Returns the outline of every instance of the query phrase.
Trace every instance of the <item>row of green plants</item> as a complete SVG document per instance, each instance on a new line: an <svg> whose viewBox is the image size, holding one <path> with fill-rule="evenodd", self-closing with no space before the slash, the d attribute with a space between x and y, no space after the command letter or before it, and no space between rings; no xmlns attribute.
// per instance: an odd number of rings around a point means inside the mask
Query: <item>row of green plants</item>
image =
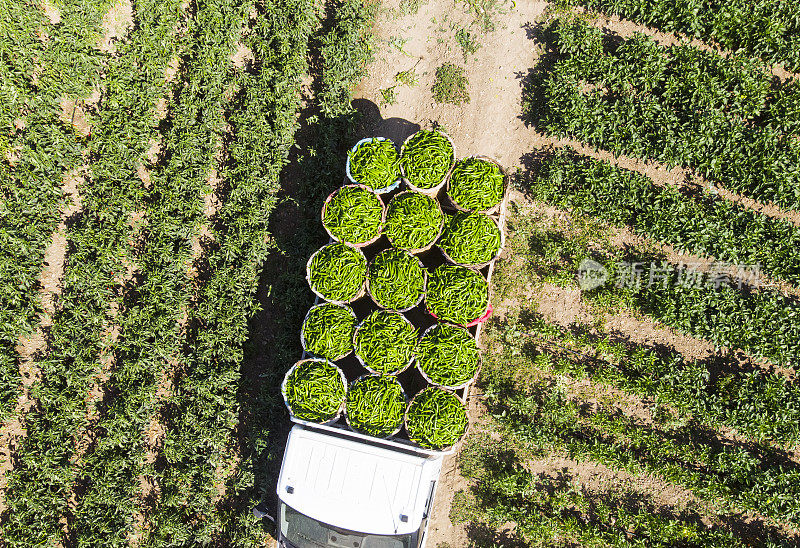
<svg viewBox="0 0 800 548"><path fill-rule="evenodd" d="M570 458L597 462L636 474L649 473L692 490L694 494L709 501L725 512L753 510L769 518L776 524L789 523L795 526L800 522L800 468L785 452L761 445L742 443L720 436L676 411L651 408L652 422L625 414L613 402L587 406L581 397L570 394L571 378L564 375L551 377L548 373L561 358L552 353L531 348L515 356L512 348L488 356L483 371L482 380L490 413L534 452L565 451Z"/></svg>
<svg viewBox="0 0 800 548"><path fill-rule="evenodd" d="M143 193L140 206L146 221L138 235L134 260L138 269L135 283L126 296L119 341L115 348L117 363L103 387L112 398L94 431L101 439L84 457L80 480L83 492L77 503L75 533L80 543L102 538L104 546L126 546L140 514L149 526L151 512L160 512L158 501L142 507L141 476L157 485L159 480L153 465L145 461L148 449L146 433L151 421L168 422L156 392L165 375L172 375L171 364L181 365L184 338L178 321L191 303L193 284L189 274L192 252L191 240L200 232L209 171L218 165L215 157L222 133L225 93L232 80L229 58L246 14L245 7L214 3L201 5L191 19L183 18L178 4L141 5L136 32L125 43L125 62L115 68L109 96L118 104L127 106L141 102L147 109L134 125L123 116L108 120L107 131L137 133L136 147L129 151L143 161L144 148L155 134L155 106L162 93L169 97L167 122L160 128L163 136L163 159L150 170L151 185ZM176 55L182 56L181 76L170 86L156 85L168 62ZM152 543L151 528L139 524L142 542ZM106 159L115 170L126 161L119 156ZM165 44L157 58L149 53L154 44ZM186 36L176 36L176 30L186 20ZM141 67L148 67L144 81Z"/></svg>
<svg viewBox="0 0 800 548"><path fill-rule="evenodd" d="M750 545L723 525L706 525L695 511L665 507L640 492L615 484L589 489L579 478L564 470L534 474L524 465L525 452L507 439L495 440L484 434L469 438L459 456L458 462L460 473L471 481L471 488L457 492L451 505L450 518L455 523L466 523L471 545L480 548L499 546L623 546L742 547ZM516 524L512 531L506 528L509 522Z"/></svg>
<svg viewBox="0 0 800 548"><path fill-rule="evenodd" d="M276 223L269 228L275 240L269 247L269 259L264 265L261 280L269 288L266 295L254 295L264 306L251 308L250 335L238 364L241 375L238 385L238 430L229 434L229 444L235 444L241 461L224 482L225 493L215 505L223 527L218 537L223 545L245 545L267 541L267 528L251 514L252 507L270 495L280 464L286 439L286 410L280 394L280 383L288 364L296 359L298 330L310 301L308 287L302 273L309 254L321 244L318 213L296 204L318 203L320 207L335 183L343 179L345 154L355 132L357 114L352 104L352 91L371 55L372 27L377 5L359 0L342 0L327 3L319 27L310 39L309 53L320 63L311 72L314 95L307 110L301 111L300 126L309 151L296 156L300 184L283 189L298 202L283 202L297 208L292 218L296 223ZM282 212L279 205L270 215L279 219ZM249 281L255 289L256 278Z"/></svg>
<svg viewBox="0 0 800 548"><path fill-rule="evenodd" d="M690 196L671 186L658 187L647 176L578 154L567 147L548 153L537 168L537 179L529 186L530 196L578 214L596 216L616 225L629 225L641 234L670 245L677 250L707 256L732 264L758 266L762 273L800 286L800 259L796 252L800 245L800 230L787 220L772 218L707 192Z"/></svg>
<svg viewBox="0 0 800 548"><path fill-rule="evenodd" d="M614 311L620 308L642 312L686 334L713 342L717 346L743 350L755 356L761 356L780 366L798 367L800 324L797 319L800 303L796 298L767 287L758 288L750 286L746 278L742 284L724 272L708 272L698 279L692 265L670 264L661 250L647 243L619 247L610 241L608 226L579 215L571 215L572 226L569 230L545 228L522 218L512 222L531 226L525 229L528 242L519 247L528 255L528 265L532 274L544 280L576 288L576 277L583 259L598 261L605 268L608 279L602 286L582 292L583 299L604 310ZM528 184L523 180L521 189L525 190Z"/></svg>
<svg viewBox="0 0 800 548"><path fill-rule="evenodd" d="M242 400L241 370L249 329L248 322L259 307L256 292L263 263L271 249L268 237L270 215L276 203L280 175L294 141L301 98L299 91L302 78L306 75L309 41L319 19L318 6L306 0L291 0L256 5L257 14L243 40L257 59L252 69L238 73L235 83L239 90L233 99L226 118L232 133L226 143L227 161L220 173L225 185L221 190L222 204L210 228L213 239L204 249L206 275L201 278L189 312L188 329L173 394L162 412L168 422L162 461L153 467L161 489L161 501L153 517L153 528L149 534L152 544L198 544L220 539L221 544L254 543L265 537L259 523L239 500L218 497L218 489L224 484L232 497L245 497L243 491L266 487L253 485L250 471L261 450L258 440L263 434L257 431L236 433L248 424L243 410L251 405ZM226 477L217 477L218 470L229 468L240 444L256 443L255 453L242 453L243 462ZM249 10L244 6L226 3L224 7L240 23ZM261 423L258 429L275 429L275 424ZM209 8L209 25L217 18ZM239 30L231 19L230 28Z"/></svg>
<svg viewBox="0 0 800 548"><path fill-rule="evenodd" d="M788 2L752 1L738 0L727 2L716 0L700 4L687 0L681 0L667 4L656 0L565 0L564 5L580 5L606 13L619 16L666 32L679 33L717 44L723 48L751 56L756 56L770 63L782 63L790 70L800 72L800 24L795 7Z"/></svg>
<svg viewBox="0 0 800 548"><path fill-rule="evenodd" d="M560 358L552 364L551 373L566 373L574 378L590 378L595 382L614 386L644 398L651 398L679 410L699 422L717 428L725 425L760 443L771 443L791 448L800 441L800 385L781 374L736 366L734 354L723 354L700 360L690 360L671 349L634 345L614 338L605 333L591 334L587 325L573 324L566 328L547 322L539 313L522 313L519 318L509 319L501 336L504 344L520 348L541 347Z"/></svg>
<svg viewBox="0 0 800 548"><path fill-rule="evenodd" d="M13 412L21 386L16 348L20 338L35 332L42 311L39 294L44 255L59 221L60 209L66 205L61 182L69 172L81 168L85 144L69 123L59 121L62 111L59 100L84 98L99 84L100 56L94 48L99 32L99 23L108 2L99 2L92 5L67 4L63 9L62 21L57 25L49 24L42 11L20 4L9 4L0 23L0 64L4 75L0 98L0 125L3 129L0 139L0 200L0 242L3 252L0 256L0 419L7 420ZM37 37L40 31L50 35L47 43Z"/></svg>
<svg viewBox="0 0 800 548"><path fill-rule="evenodd" d="M526 108L529 119L547 134L573 137L616 153L656 160L668 165L689 167L710 182L761 201L774 203L783 208L796 209L800 207L798 172L791 167L800 163L800 142L796 137L799 96L794 84L780 85L757 62L741 57L724 57L683 44L665 47L640 34L627 38L614 37L577 19L566 16L555 20L543 31L550 50L532 76L526 94Z"/></svg>
<svg viewBox="0 0 800 548"><path fill-rule="evenodd" d="M128 222L138 200L141 186L131 165L129 177L108 177L105 172L92 170L89 180L79 188L82 211L67 232L67 250L59 305L49 331L47 355L36 357L35 366L41 370L41 378L31 386L30 395L36 403L24 418L26 434L15 451L13 469L7 473L8 482L4 496L7 507L2 517L4 542L14 545L66 544L64 528L70 531L76 522L69 498L76 488L77 472L73 458L78 438L88 425L88 397L101 369L101 357L109 343L109 329L115 321L113 309L122 307L121 276L130 257L129 240L132 232ZM69 135L73 129L58 122L60 94L72 98L85 95L100 79L100 68L106 57L95 48L107 2L88 3L72 2L60 4L61 23L40 29L49 34L48 46L37 64L42 69L35 84L36 93L29 103L26 118L27 134L37 142L25 146L25 158L16 174L24 179L34 177L43 190L43 201L59 185L64 172L85 162L81 154L84 144L88 146L90 158L115 156L120 148L120 135L109 135L98 122L92 125L92 138L82 142ZM48 226L48 240L59 213L53 212L55 219ZM32 21L30 15L20 14L19 22ZM26 71L15 78L32 78L32 73ZM37 11L27 6L19 8L27 12ZM101 109L100 118L111 114ZM14 40L13 33L3 39ZM3 18L8 25L13 19ZM41 250L32 253L41 257Z"/></svg>

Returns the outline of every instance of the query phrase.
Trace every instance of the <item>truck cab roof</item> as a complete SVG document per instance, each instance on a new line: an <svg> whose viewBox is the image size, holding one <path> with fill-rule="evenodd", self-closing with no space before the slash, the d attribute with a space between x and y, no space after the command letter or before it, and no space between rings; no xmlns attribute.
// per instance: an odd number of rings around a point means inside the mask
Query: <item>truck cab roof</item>
<svg viewBox="0 0 800 548"><path fill-rule="evenodd" d="M425 517L441 467L441 456L416 452L412 449L392 446L379 440L369 441L345 433L334 433L296 424L291 430L284 455L277 491L280 499L294 509L312 518L333 526L372 535L391 535L408 534L417 530Z"/></svg>

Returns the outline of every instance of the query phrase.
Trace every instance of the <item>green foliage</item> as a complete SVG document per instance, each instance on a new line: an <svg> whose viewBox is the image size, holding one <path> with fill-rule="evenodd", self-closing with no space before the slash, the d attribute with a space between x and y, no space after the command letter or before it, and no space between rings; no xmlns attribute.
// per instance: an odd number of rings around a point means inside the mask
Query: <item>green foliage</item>
<svg viewBox="0 0 800 548"><path fill-rule="evenodd" d="M526 188L533 197L576 213L600 217L616 225L629 225L639 232L670 245L678 250L708 256L735 264L760 265L764 272L795 284L800 284L800 258L796 252L800 245L800 230L786 220L770 218L743 206L707 193L687 197L673 187L658 187L646 176L577 154L570 149L560 149L542 161L538 176Z"/></svg>
<svg viewBox="0 0 800 548"><path fill-rule="evenodd" d="M708 180L760 201L771 201L784 208L800 209L800 172L792 168L800 163L800 142L795 136L799 121L800 89L795 83L780 84L755 61L735 56L727 58L683 44L665 47L642 35L617 40L578 20L555 21L545 32L553 53L545 57L541 69L533 74L525 99L530 120L547 134L577 138L619 154L653 159L671 166L681 165L692 169Z"/></svg>
<svg viewBox="0 0 800 548"><path fill-rule="evenodd" d="M498 355L487 354L482 375L490 411L501 423L534 450L543 451L555 449L566 451L570 458L595 461L634 473L657 474L670 482L685 486L699 496L707 499L728 510L747 509L755 510L778 521L800 522L800 467L785 457L784 453L767 446L727 441L723 443L701 426L689 421L682 421L676 425L651 424L603 406L595 410L567 394L561 382L543 377L527 380L524 387L513 377L526 366L520 361L533 360L533 368L544 362L555 363L560 358L546 351L537 351L526 357L514 357L509 351Z"/></svg>
<svg viewBox="0 0 800 548"><path fill-rule="evenodd" d="M395 86L391 86L391 87L380 90L381 96L381 104L384 106L389 105L393 105L397 103Z"/></svg>
<svg viewBox="0 0 800 548"><path fill-rule="evenodd" d="M652 27L656 27L666 32L679 32L695 38L716 42L723 48L753 56L757 56L771 63L784 63L788 69L797 72L800 68L800 20L795 6L789 2L752 2L741 0L726 2L716 0L699 5L688 0L679 0L668 5L655 0L566 0L565 4L581 5Z"/></svg>
<svg viewBox="0 0 800 548"><path fill-rule="evenodd" d="M510 346L520 345L524 353L539 345L559 357L557 361L547 363L546 369L553 373L565 373L575 377L590 377L596 382L616 386L628 392L666 404L701 423L716 427L727 426L760 443L768 442L790 447L800 441L800 384L788 380L784 375L738 367L733 354L698 360L690 360L671 350L614 342L608 334L589 335L587 326L571 325L569 329L547 323L540 315L534 313L504 327L499 336L503 343Z"/></svg>
<svg viewBox="0 0 800 548"><path fill-rule="evenodd" d="M705 526L696 514L662 507L644 496L616 488L593 491L579 484L578 479L565 472L534 474L527 470L514 449L501 441L495 441L486 436L476 436L468 439L458 461L463 475L478 480L467 495L463 490L455 495L450 518L455 522L467 522L472 545L477 547L504 546L631 546L738 547L748 546L727 529ZM504 535L499 532L510 521L516 525L513 531Z"/></svg>
<svg viewBox="0 0 800 548"><path fill-rule="evenodd" d="M464 68L451 63L445 63L436 69L434 83L432 89L434 100L439 103L448 103L458 105L469 103L470 99L467 89L468 82Z"/></svg>
<svg viewBox="0 0 800 548"><path fill-rule="evenodd" d="M455 38L461 49L464 62L466 63L469 55L473 55L480 49L481 45L477 40L477 36L464 28L459 28L455 35Z"/></svg>
<svg viewBox="0 0 800 548"><path fill-rule="evenodd" d="M101 16L110 3L101 1L90 5L72 3L63 7L60 25L48 25L42 11L21 3L4 3L0 32L0 71L3 75L0 92L0 172L0 255L0 419L7 420L14 408L21 383L16 346L20 338L34 333L41 311L39 293L44 254L59 221L60 208L66 205L62 190L62 180L84 163L81 153L85 151L85 139L59 119L62 109L60 101L88 96L98 83L102 56L94 47L99 34ZM37 32L46 28L48 41L41 40Z"/></svg>

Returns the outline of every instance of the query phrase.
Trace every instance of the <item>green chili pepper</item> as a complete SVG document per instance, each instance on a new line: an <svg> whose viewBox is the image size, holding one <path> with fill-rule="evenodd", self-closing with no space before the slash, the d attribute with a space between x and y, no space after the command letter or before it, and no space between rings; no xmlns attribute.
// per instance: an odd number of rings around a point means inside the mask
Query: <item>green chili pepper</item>
<svg viewBox="0 0 800 548"><path fill-rule="evenodd" d="M439 234L442 226L444 216L437 202L432 198L416 192L404 192L395 196L388 205L384 232L393 246L403 249L412 250L422 249L433 243Z"/></svg>
<svg viewBox="0 0 800 548"><path fill-rule="evenodd" d="M353 383L347 393L346 410L348 424L355 430L376 437L388 437L402 425L405 402L405 397L401 384L393 377L374 375L369 375L361 378Z"/></svg>
<svg viewBox="0 0 800 548"><path fill-rule="evenodd" d="M336 366L326 360L311 359L299 362L287 375L284 387L284 395L293 415L299 419L317 422L325 422L334 418L341 408L345 400L346 387L339 370Z"/></svg>
<svg viewBox="0 0 800 548"><path fill-rule="evenodd" d="M357 319L351 309L347 306L330 303L325 303L312 307L309 311L302 325L301 334L303 345L305 350L317 356L333 360L339 359L353 350L353 337L357 323Z"/></svg>
<svg viewBox="0 0 800 548"><path fill-rule="evenodd" d="M442 183L454 161L454 150L452 144L444 135L437 131L421 130L412 136L404 145L401 158L401 162L405 178L414 186L421 189L428 189L433 188Z"/></svg>
<svg viewBox="0 0 800 548"><path fill-rule="evenodd" d="M454 265L445 264L438 266L429 278L425 300L429 311L441 320L463 325L467 324L484 314L488 306L488 285L486 280L481 274L468 268Z"/></svg>
<svg viewBox="0 0 800 548"><path fill-rule="evenodd" d="M405 369L412 359L418 336L417 331L410 322L399 313L386 311L374 311L357 328L354 339L355 352L367 368L378 373L391 374Z"/></svg>
<svg viewBox="0 0 800 548"><path fill-rule="evenodd" d="M383 225L384 206L380 198L373 192L359 186L351 185L340 188L332 197L323 210L323 224L333 237L340 241L355 244L365 243L380 235Z"/></svg>
<svg viewBox="0 0 800 548"><path fill-rule="evenodd" d="M467 158L457 162L451 175L447 193L456 205L466 210L475 211L485 211L502 202L504 191L504 177L498 165L491 161L475 158Z"/></svg>
<svg viewBox="0 0 800 548"><path fill-rule="evenodd" d="M467 412L464 406L455 394L436 387L429 387L417 394L409 405L406 417L406 422L410 439L425 448L440 450L452 446L465 434L468 424Z"/></svg>
<svg viewBox="0 0 800 548"><path fill-rule="evenodd" d="M401 310L409 308L417 304L423 295L425 287L426 273L419 260L406 251L395 249L387 249L378 254L369 266L368 277L368 285L370 293L377 304L383 308L394 310Z"/></svg>
<svg viewBox="0 0 800 548"><path fill-rule="evenodd" d="M501 244L501 232L496 223L486 214L471 212L458 212L447 219L442 236L437 245L456 263L467 265L477 265L487 263L496 257L499 252Z"/></svg>
<svg viewBox="0 0 800 548"><path fill-rule="evenodd" d="M391 141L374 139L363 143L354 151L349 151L350 174L355 181L375 190L383 189L393 184L399 178L399 160L395 146Z"/></svg>
<svg viewBox="0 0 800 548"><path fill-rule="evenodd" d="M344 302L349 301L356 297L362 288L366 278L367 270L367 263L363 253L342 243L333 243L320 248L312 257L309 264L309 285L326 300Z"/></svg>
<svg viewBox="0 0 800 548"><path fill-rule="evenodd" d="M418 343L415 351L418 367L435 384L447 387L458 387L474 378L478 371L480 352L474 337L465 329L447 324L438 324L425 333Z"/></svg>

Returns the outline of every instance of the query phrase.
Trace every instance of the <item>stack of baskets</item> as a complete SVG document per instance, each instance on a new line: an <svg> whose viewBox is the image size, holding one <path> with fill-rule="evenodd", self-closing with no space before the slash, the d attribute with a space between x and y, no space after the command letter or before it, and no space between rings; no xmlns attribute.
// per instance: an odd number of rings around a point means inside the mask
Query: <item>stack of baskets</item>
<svg viewBox="0 0 800 548"><path fill-rule="evenodd" d="M508 178L498 163L488 157L474 156L457 161L452 141L444 132L422 130L409 137L398 151L394 142L377 136L359 141L348 154L346 169L349 182L330 194L322 206L321 221L332 241L309 257L306 275L310 287L317 296L317 303L308 311L300 331L305 357L288 371L281 388L293 421L343 425L368 436L407 440L428 450L445 451L463 438L469 424L463 394L479 373L480 357L474 327L491 315L488 272L504 246L500 209L508 188Z"/></svg>

